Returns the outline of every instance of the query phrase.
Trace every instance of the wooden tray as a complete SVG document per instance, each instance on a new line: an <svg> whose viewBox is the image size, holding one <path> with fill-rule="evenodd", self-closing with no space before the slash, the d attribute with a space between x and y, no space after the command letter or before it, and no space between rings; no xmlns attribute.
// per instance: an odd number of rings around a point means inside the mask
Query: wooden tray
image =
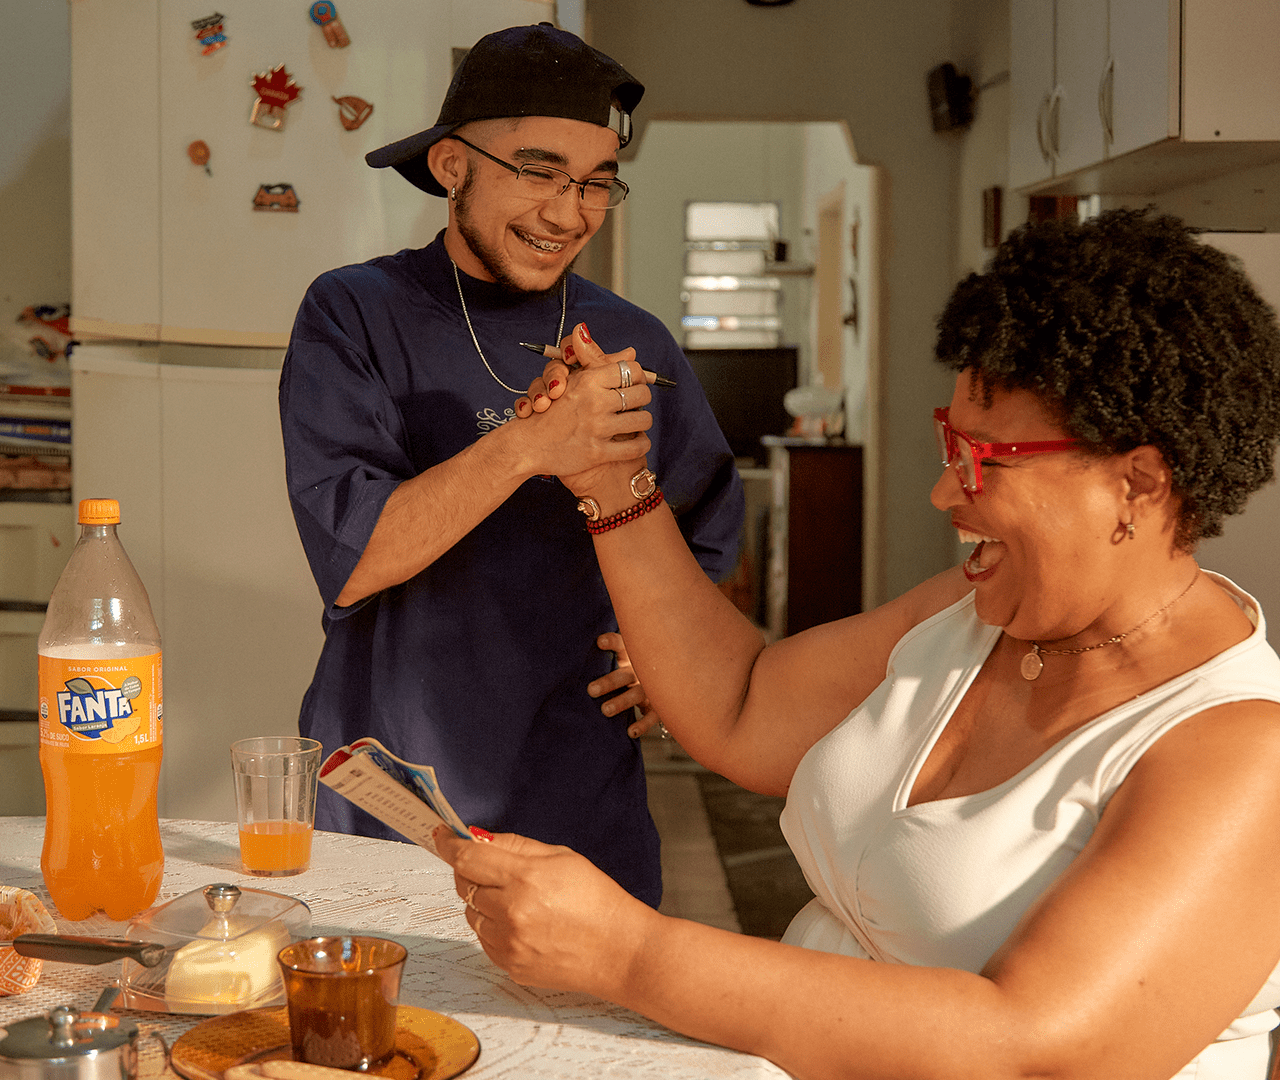
<svg viewBox="0 0 1280 1080"><path fill-rule="evenodd" d="M222 1080L225 1069L246 1062L292 1058L287 1008L283 1006L225 1014L203 1021L178 1038L171 1049L171 1064L175 1071L188 1080ZM466 1070L479 1057L480 1047L477 1036L464 1025L444 1015L416 1007L400 1005L397 1010L396 1052L389 1060L365 1074L392 1080L448 1080Z"/></svg>

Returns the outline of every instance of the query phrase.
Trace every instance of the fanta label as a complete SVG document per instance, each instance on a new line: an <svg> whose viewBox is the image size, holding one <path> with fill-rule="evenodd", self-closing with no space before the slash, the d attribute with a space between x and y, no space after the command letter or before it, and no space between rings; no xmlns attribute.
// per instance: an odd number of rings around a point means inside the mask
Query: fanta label
<svg viewBox="0 0 1280 1080"><path fill-rule="evenodd" d="M161 653L120 659L69 659L39 655L39 732L41 745L81 753L109 754L147 749L162 743L162 676Z"/></svg>

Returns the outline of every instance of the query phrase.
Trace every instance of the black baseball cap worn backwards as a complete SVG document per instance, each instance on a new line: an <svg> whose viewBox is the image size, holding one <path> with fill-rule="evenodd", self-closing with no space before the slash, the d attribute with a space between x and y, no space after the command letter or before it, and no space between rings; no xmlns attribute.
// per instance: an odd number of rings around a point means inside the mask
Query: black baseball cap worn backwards
<svg viewBox="0 0 1280 1080"><path fill-rule="evenodd" d="M631 138L631 114L644 92L644 87L612 59L584 43L579 37L546 23L510 28L484 36L472 47L454 74L434 127L367 153L366 162L374 168L393 167L408 181L432 195L445 196L445 190L432 175L427 163L427 150L465 123L485 119L536 116L562 117L592 123L616 131L622 148Z"/></svg>

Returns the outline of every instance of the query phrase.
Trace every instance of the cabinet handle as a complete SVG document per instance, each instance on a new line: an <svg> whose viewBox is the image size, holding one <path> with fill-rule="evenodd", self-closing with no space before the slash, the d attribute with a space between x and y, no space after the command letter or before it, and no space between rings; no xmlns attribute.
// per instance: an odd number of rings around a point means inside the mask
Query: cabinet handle
<svg viewBox="0 0 1280 1080"><path fill-rule="evenodd" d="M1061 104L1064 92L1059 84L1053 90L1049 98L1046 131L1046 141L1052 159L1056 167L1056 162L1061 153L1060 136L1060 118Z"/></svg>
<svg viewBox="0 0 1280 1080"><path fill-rule="evenodd" d="M1047 139L1048 115L1051 109L1052 95L1046 95L1041 102L1036 114L1036 134L1039 150L1044 161L1052 167L1054 159L1053 153Z"/></svg>
<svg viewBox="0 0 1280 1080"><path fill-rule="evenodd" d="M1104 134L1105 141L1108 151L1114 140L1114 78L1115 62L1114 57L1109 57L1099 84L1098 97L1098 111Z"/></svg>

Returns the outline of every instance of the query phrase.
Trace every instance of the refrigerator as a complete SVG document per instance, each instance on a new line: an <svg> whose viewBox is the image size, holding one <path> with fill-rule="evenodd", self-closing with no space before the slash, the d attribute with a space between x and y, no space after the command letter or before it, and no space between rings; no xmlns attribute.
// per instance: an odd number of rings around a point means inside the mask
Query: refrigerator
<svg viewBox="0 0 1280 1080"><path fill-rule="evenodd" d="M322 643L320 599L298 540L287 497L276 399L280 365L294 315L308 283L327 269L429 242L448 220L443 201L417 190L393 171L368 168L365 152L433 125L459 54L485 34L508 26L555 20L554 0L217 0L204 7L168 0L77 0L70 4L72 64L72 320L78 345L72 357L73 497L118 497L122 510L121 537L149 591L165 644L165 754L159 801L164 816L234 821L228 745L239 736L292 733Z"/></svg>

